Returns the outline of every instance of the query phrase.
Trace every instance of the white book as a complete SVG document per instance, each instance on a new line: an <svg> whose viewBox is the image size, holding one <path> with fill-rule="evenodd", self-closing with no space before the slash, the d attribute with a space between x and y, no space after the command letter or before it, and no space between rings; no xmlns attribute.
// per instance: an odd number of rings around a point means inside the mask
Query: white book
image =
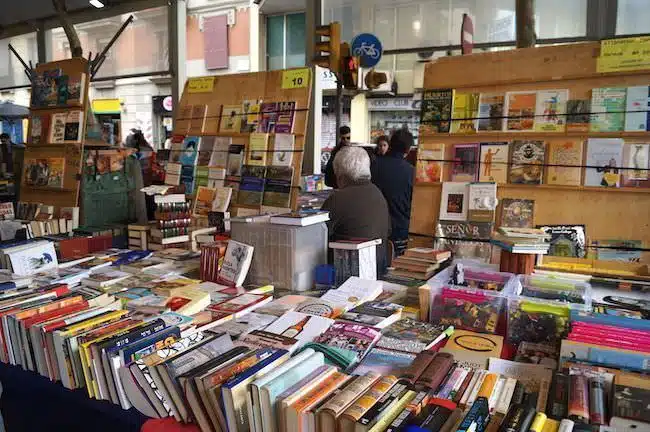
<svg viewBox="0 0 650 432"><path fill-rule="evenodd" d="M219 167L224 168L227 166L228 154L228 150L232 140L232 138L228 137L216 137L209 163L209 166L214 167Z"/></svg>
<svg viewBox="0 0 650 432"><path fill-rule="evenodd" d="M271 166L292 166L294 147L295 149L295 136L292 134L275 134L273 138L273 158Z"/></svg>
<svg viewBox="0 0 650 432"><path fill-rule="evenodd" d="M543 412L545 409L553 373L553 369L547 365L537 364L525 364L492 357L489 361L488 371L500 374L500 375L516 379L522 383L526 389L526 392L534 392L538 393L537 406L537 410Z"/></svg>
<svg viewBox="0 0 650 432"><path fill-rule="evenodd" d="M254 247L249 245L232 240L229 240L222 266L219 272L219 279L235 286L241 286L245 280L251 265Z"/></svg>
<svg viewBox="0 0 650 432"><path fill-rule="evenodd" d="M228 187L217 187L216 190L215 198L212 204L212 211L219 212L223 212L221 213L227 212L231 200L232 192L232 188Z"/></svg>
<svg viewBox="0 0 650 432"><path fill-rule="evenodd" d="M54 269L58 266L57 256L53 243L49 242L38 243L31 247L7 253L11 266L13 272L20 276L27 276L39 272Z"/></svg>
<svg viewBox="0 0 650 432"><path fill-rule="evenodd" d="M620 184L620 169L622 164L623 144L623 139L615 138L589 138L587 145L587 151L586 164L584 186L595 186L618 187Z"/></svg>
<svg viewBox="0 0 650 432"><path fill-rule="evenodd" d="M300 342L293 348L296 350L306 343L311 341L326 331L335 321L328 318L310 315L293 311L289 311L284 314L266 328L265 331L296 339Z"/></svg>
<svg viewBox="0 0 650 432"><path fill-rule="evenodd" d="M626 170L626 176L627 180L647 180L649 176L650 145L650 144L640 143L627 143L625 148L627 155L625 166L627 168L634 168Z"/></svg>
<svg viewBox="0 0 650 432"><path fill-rule="evenodd" d="M442 189L439 219L441 220L460 221L466 221L468 213L469 199L468 183L464 182L443 182Z"/></svg>
<svg viewBox="0 0 650 432"><path fill-rule="evenodd" d="M627 88L625 123L625 131L644 131L648 130L648 120L650 104L650 87L646 86L636 86Z"/></svg>

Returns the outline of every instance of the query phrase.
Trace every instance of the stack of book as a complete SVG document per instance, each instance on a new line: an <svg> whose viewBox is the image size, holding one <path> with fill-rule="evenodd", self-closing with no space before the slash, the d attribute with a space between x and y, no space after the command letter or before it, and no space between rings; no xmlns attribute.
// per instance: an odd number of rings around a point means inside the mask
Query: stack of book
<svg viewBox="0 0 650 432"><path fill-rule="evenodd" d="M522 228L500 227L497 232L492 237L491 243L492 243L507 251L512 253L531 254L547 254L550 246L550 237L546 232L540 229L530 228Z"/></svg>
<svg viewBox="0 0 650 432"><path fill-rule="evenodd" d="M157 226L150 229L150 238L148 242L148 249L153 250L158 250L173 247L183 247L186 243L190 241L189 231L189 227L191 223L191 217L190 204L188 203L184 194L172 194L168 195L156 195L154 199L157 206L155 216L157 222Z"/></svg>
<svg viewBox="0 0 650 432"><path fill-rule="evenodd" d="M391 275L409 277L423 280L427 280L440 270L445 262L451 258L451 252L429 248L410 248L405 251L404 255L398 257L393 259L392 264Z"/></svg>

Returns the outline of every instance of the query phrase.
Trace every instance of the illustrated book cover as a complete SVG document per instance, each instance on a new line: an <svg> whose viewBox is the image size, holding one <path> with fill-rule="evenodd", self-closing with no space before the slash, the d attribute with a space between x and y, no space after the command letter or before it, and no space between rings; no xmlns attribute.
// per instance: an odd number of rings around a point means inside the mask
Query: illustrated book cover
<svg viewBox="0 0 650 432"><path fill-rule="evenodd" d="M548 163L546 179L546 184L563 185L570 185L577 186L581 185L583 152L583 142L580 140L553 140L548 143Z"/></svg>
<svg viewBox="0 0 650 432"><path fill-rule="evenodd" d="M507 183L509 156L509 144L506 142L491 142L489 143L480 143L480 150L479 181L484 182Z"/></svg>
<svg viewBox="0 0 650 432"><path fill-rule="evenodd" d="M510 183L521 184L541 184L544 168L546 145L545 141L522 140L512 141L510 175Z"/></svg>
<svg viewBox="0 0 650 432"><path fill-rule="evenodd" d="M435 89L433 90L426 90L423 95L420 125L421 131L432 133L448 133L450 130L450 123L452 111L453 97L453 89Z"/></svg>

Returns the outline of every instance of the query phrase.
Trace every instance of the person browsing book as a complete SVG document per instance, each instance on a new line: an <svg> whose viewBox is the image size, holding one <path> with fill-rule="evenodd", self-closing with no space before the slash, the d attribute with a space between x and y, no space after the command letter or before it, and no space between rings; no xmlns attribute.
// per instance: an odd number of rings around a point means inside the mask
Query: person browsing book
<svg viewBox="0 0 650 432"><path fill-rule="evenodd" d="M351 141L351 130L349 126L341 126L339 129L340 140L332 151L331 153L325 169L325 183L326 185L335 189L339 187L337 184L337 180L334 171L334 161L337 154L341 149L345 147L350 145Z"/></svg>
<svg viewBox="0 0 650 432"><path fill-rule="evenodd" d="M347 146L339 150L333 167L339 189L334 191L323 204L321 210L330 212L330 219L328 223L329 235L330 240L375 239L382 239L382 244L377 246L377 274L382 275L385 271L387 264L386 245L390 232L390 218L386 200L378 188L371 182L370 159L368 154L363 148Z"/></svg>
<svg viewBox="0 0 650 432"><path fill-rule="evenodd" d="M414 142L412 134L407 129L401 129L394 132L390 140L389 150L384 157L377 158L373 166L372 181L381 191L387 202L391 219L391 237L395 250L395 256L399 256L407 247L414 173L414 167L405 158Z"/></svg>

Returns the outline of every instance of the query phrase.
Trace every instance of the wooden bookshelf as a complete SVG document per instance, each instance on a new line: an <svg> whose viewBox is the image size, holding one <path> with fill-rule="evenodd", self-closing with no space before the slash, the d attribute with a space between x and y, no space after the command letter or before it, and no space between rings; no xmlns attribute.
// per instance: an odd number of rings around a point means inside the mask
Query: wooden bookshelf
<svg viewBox="0 0 650 432"><path fill-rule="evenodd" d="M448 88L463 92L488 93L504 93L512 91L533 91L555 89L569 89L569 99L591 99L591 89L603 87L625 87L650 84L650 70L620 73L599 73L596 69L596 61L600 51L600 43L586 43L523 49L441 58L425 65L424 86L426 90ZM513 198L531 199L535 201L534 224L585 224L588 239L642 240L645 248L650 244L650 225L646 222L650 212L650 188L621 187L615 188L581 186L498 184L498 199ZM453 158L452 145L460 143L511 142L515 140L543 140L547 142L555 140L577 139L585 141L589 138L623 138L630 142L650 142L650 132L485 132L457 134L433 133L422 130L419 139L422 144L445 144L445 161L442 180L448 181ZM440 183L414 183L410 228L412 244L430 244L435 233L438 221L442 187ZM585 145L583 152L583 167L576 167L584 175L587 150ZM644 261L650 262L650 253L643 252ZM547 166L541 179L544 183ZM497 222L500 216L497 211Z"/></svg>
<svg viewBox="0 0 650 432"><path fill-rule="evenodd" d="M304 153L304 146L308 115L311 108L311 89L313 73L310 69L306 69L308 78L300 88L282 88L283 74L306 68L294 69L262 72L222 75L211 77L214 81L211 91L198 93L189 91L189 80L186 84L177 112L177 120L185 108L191 105L204 104L208 107L206 121L217 122L217 130L222 115L214 115L217 111L221 114L221 107L228 105L241 105L246 100L260 100L264 102L284 102L295 101L293 134L295 138L292 166L293 166L293 176L291 198L291 208L296 210ZM187 133L183 131L175 130L174 135L194 136L232 137L232 144L244 144L244 163L249 150L249 141L250 133L222 132ZM231 208L259 209L259 207L241 205L231 202ZM267 158L272 157L272 144L267 152ZM174 121L175 129L179 121ZM271 138L275 133L268 133ZM210 129L215 129L213 124Z"/></svg>

